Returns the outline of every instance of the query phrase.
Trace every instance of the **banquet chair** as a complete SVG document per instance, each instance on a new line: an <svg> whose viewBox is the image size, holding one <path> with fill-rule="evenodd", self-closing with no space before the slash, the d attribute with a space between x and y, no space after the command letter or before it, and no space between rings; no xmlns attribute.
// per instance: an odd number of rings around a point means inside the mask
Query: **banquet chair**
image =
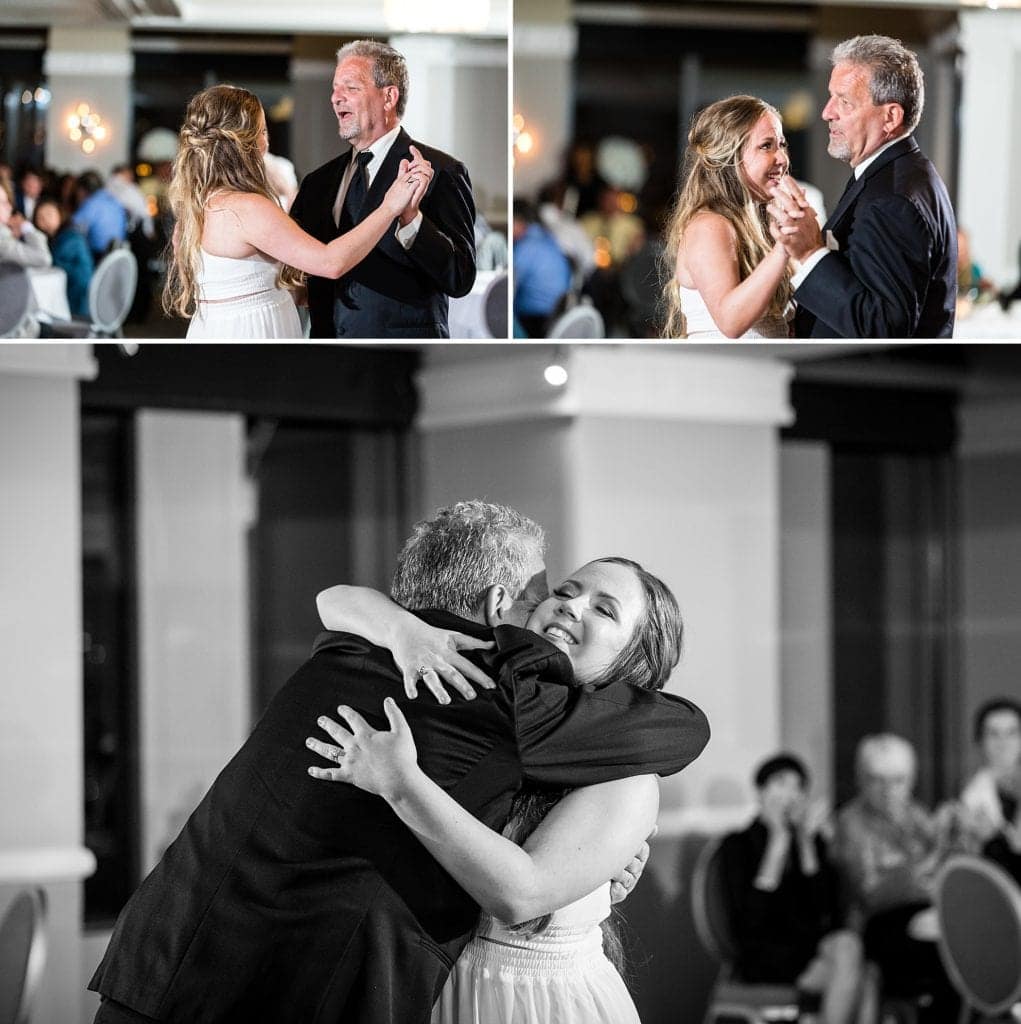
<svg viewBox="0 0 1021 1024"><path fill-rule="evenodd" d="M121 328L133 304L138 278L138 268L136 260L130 249L119 247L113 249L104 256L97 266L90 282L88 294L88 318L74 318L70 321L53 321L48 325L47 334L53 337L112 338L121 336Z"/></svg>
<svg viewBox="0 0 1021 1024"><path fill-rule="evenodd" d="M484 296L484 315L486 326L490 336L497 339L506 339L508 335L508 308L509 288L508 275L504 272L489 283Z"/></svg>
<svg viewBox="0 0 1021 1024"><path fill-rule="evenodd" d="M702 848L695 866L692 883L692 906L695 929L701 943L708 953L720 962L720 970L710 996L705 1019L706 1024L725 1018L734 1018L753 1024L797 1020L799 1013L799 997L795 986L745 983L735 979L734 965L737 955L737 949L731 929L726 906L721 851L722 839L714 838Z"/></svg>
<svg viewBox="0 0 1021 1024"><path fill-rule="evenodd" d="M958 855L949 859L936 880L935 903L939 927L939 952L948 976L963 999L961 1022L970 1020L977 1011L987 1017L1007 1016L1021 999L1021 893L1016 882L997 865L976 856Z"/></svg>
<svg viewBox="0 0 1021 1024"><path fill-rule="evenodd" d="M2 262L0 266L0 337L17 337L21 335L32 304L31 284L26 268L22 265L10 262Z"/></svg>
<svg viewBox="0 0 1021 1024"><path fill-rule="evenodd" d="M39 985L46 958L46 945L44 929L45 897L41 889L31 889L20 892L9 906L0 925L0 1024L27 1024L32 1002Z"/></svg>
<svg viewBox="0 0 1021 1024"><path fill-rule="evenodd" d="M605 337L605 329L602 317L598 310L590 304L583 302L570 308L556 319L548 329L546 337L552 339L600 339Z"/></svg>

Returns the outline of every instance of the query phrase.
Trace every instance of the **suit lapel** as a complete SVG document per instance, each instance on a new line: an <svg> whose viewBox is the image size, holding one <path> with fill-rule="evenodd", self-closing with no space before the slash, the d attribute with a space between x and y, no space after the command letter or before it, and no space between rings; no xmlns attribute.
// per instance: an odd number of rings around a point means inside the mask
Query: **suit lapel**
<svg viewBox="0 0 1021 1024"><path fill-rule="evenodd" d="M386 192L396 179L401 159L410 159L410 146L412 142L407 132L401 128L375 176L369 189L362 210L362 217L377 208ZM388 230L375 248L386 253L387 257L406 264L409 260L407 253L396 238L394 230Z"/></svg>
<svg viewBox="0 0 1021 1024"><path fill-rule="evenodd" d="M852 207L872 176L884 167L901 156L918 150L918 146L913 137L909 136L886 150L871 164L867 168L854 185L847 189L833 213L828 219L823 230L835 231L838 225Z"/></svg>

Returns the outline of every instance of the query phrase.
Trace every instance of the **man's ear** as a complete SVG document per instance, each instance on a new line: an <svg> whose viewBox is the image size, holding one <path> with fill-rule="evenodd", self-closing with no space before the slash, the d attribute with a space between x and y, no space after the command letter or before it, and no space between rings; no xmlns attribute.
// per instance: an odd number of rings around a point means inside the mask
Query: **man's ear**
<svg viewBox="0 0 1021 1024"><path fill-rule="evenodd" d="M502 584L493 584L486 591L483 604L483 615L485 623L490 626L495 626L506 623L508 614L514 605L514 599L507 587Z"/></svg>
<svg viewBox="0 0 1021 1024"><path fill-rule="evenodd" d="M903 132L904 124L904 111L902 106L897 103L891 103L888 108L886 120L886 126L891 138Z"/></svg>

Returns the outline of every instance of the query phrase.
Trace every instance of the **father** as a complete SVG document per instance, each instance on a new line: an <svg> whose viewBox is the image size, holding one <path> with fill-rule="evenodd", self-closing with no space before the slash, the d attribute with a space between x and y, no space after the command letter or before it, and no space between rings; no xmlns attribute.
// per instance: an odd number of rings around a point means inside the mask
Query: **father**
<svg viewBox="0 0 1021 1024"><path fill-rule="evenodd" d="M792 182L772 190L773 233L799 267L792 280L798 309L794 325L796 337L887 338L950 338L953 332L957 287L956 221L945 186L931 162L921 153L912 133L920 120L924 102L923 76L915 54L890 37L867 34L843 42L833 50L828 102L821 117L829 124L829 154L850 164L854 172L822 235L801 190Z"/></svg>
<svg viewBox="0 0 1021 1024"><path fill-rule="evenodd" d="M383 728L382 700L393 696L410 721L423 767L467 809L497 831L506 823L513 793L524 781L552 788L574 787L647 772L675 773L700 754L709 734L702 711L681 698L613 683L593 694L572 686L568 657L540 637L518 627L545 592L542 529L512 509L476 501L458 503L418 526L400 554L393 595L411 609L446 604L448 611L419 612L427 622L496 643L471 657L496 680L496 687L446 705L405 698L401 675L388 653L351 634L326 634L313 656L281 689L242 748L224 769L164 856L122 912L107 951L89 986L106 997L95 1021L232 1022L406 1024L426 1022L453 962L473 931L479 909L380 799L348 785L325 786L308 776L305 740L318 716L346 703Z"/></svg>
<svg viewBox="0 0 1021 1024"><path fill-rule="evenodd" d="M338 280L308 277L308 296L313 338L448 338L448 296L460 297L471 291L476 271L474 240L475 207L468 172L456 158L412 140L401 125L408 98L408 70L403 56L385 43L359 39L338 50L331 100L341 136L353 148L305 176L289 213L305 231L325 243L354 226L378 204L396 177L402 159L413 160L412 145L433 165L434 175L418 211L405 211L394 231L384 236L368 256Z"/></svg>

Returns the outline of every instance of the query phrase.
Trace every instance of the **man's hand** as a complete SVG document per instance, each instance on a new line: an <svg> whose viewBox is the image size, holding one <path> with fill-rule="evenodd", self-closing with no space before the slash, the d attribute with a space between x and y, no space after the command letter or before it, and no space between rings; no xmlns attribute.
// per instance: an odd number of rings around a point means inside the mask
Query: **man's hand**
<svg viewBox="0 0 1021 1024"><path fill-rule="evenodd" d="M800 262L816 251L825 247L820 226L803 190L788 176L780 185L770 189L771 201L766 208L771 218L770 231L774 240L782 244L792 259Z"/></svg>
<svg viewBox="0 0 1021 1024"><path fill-rule="evenodd" d="M410 150L413 159L405 168L403 160L401 164L402 172L417 177L418 184L408 204L399 217L400 226L405 227L412 223L419 214L419 206L428 188L434 173L431 163L425 159L415 146L411 146Z"/></svg>
<svg viewBox="0 0 1021 1024"><path fill-rule="evenodd" d="M25 226L28 222L22 214L15 212L10 215L7 226L15 238L21 238L23 234Z"/></svg>
<svg viewBox="0 0 1021 1024"><path fill-rule="evenodd" d="M610 892L611 903L615 904L621 902L628 897L638 882L650 855L650 848L648 840L652 839L658 831L658 827L654 826L652 831L631 860L611 881Z"/></svg>

